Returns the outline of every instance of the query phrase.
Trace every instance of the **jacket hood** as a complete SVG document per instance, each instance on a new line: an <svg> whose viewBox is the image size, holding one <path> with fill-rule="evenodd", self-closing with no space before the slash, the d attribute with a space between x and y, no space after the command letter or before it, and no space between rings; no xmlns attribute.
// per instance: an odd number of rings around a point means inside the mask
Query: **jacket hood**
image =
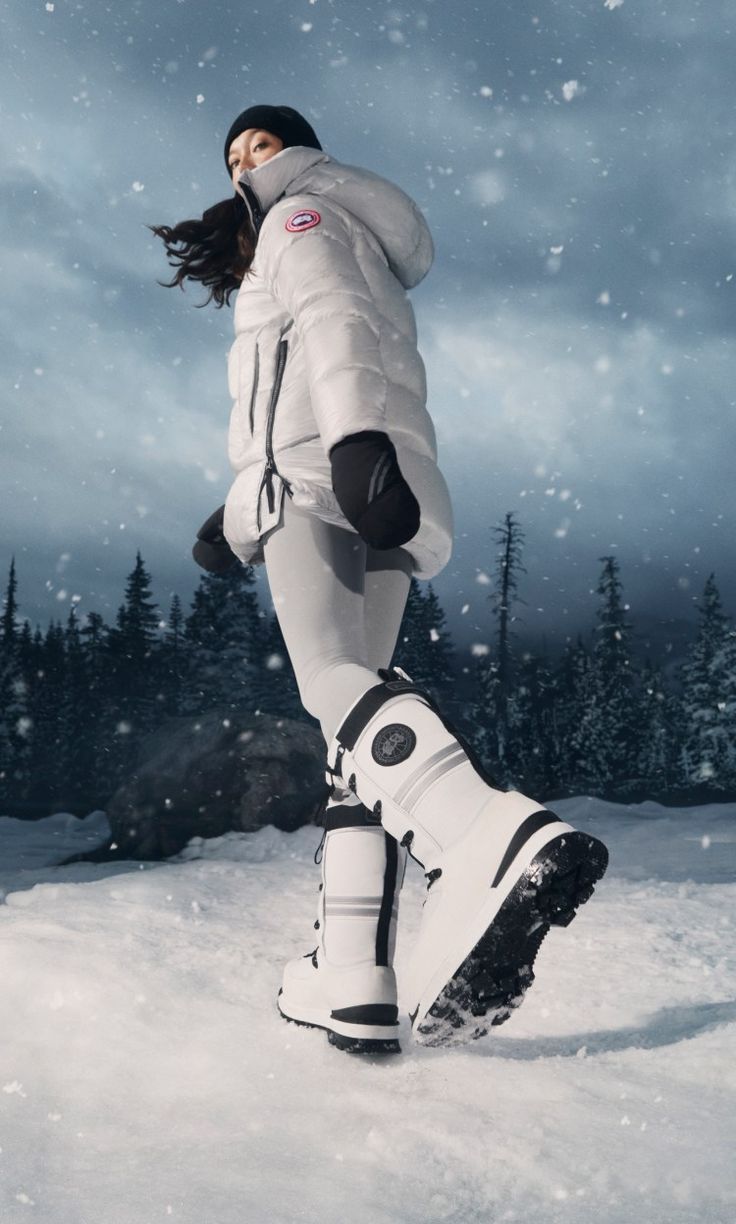
<svg viewBox="0 0 736 1224"><path fill-rule="evenodd" d="M420 282L431 267L434 252L430 231L420 209L403 190L382 177L364 169L339 163L324 152L302 146L293 146L285 149L256 168L244 171L239 178L240 193L252 210L252 202L247 198L252 191L263 214L278 200L285 196L304 194L321 196L348 211L374 235L383 250L390 268L405 289L410 289Z"/></svg>

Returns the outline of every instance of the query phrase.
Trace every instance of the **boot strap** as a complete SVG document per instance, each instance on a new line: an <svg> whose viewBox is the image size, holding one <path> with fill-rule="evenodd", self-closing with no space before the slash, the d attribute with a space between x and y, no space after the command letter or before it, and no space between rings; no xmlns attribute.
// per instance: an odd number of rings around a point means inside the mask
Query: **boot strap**
<svg viewBox="0 0 736 1224"><path fill-rule="evenodd" d="M412 693L421 698L429 706L435 710L435 705L425 691L411 682L401 679L391 679L373 687L366 691L349 713L336 733L336 739L345 751L352 751L359 737L366 725L381 708L385 704L395 696Z"/></svg>
<svg viewBox="0 0 736 1224"><path fill-rule="evenodd" d="M364 805L337 805L325 811L324 819L324 828L328 832L338 829L364 827L368 826L375 827L380 825L380 814L377 818L373 812Z"/></svg>

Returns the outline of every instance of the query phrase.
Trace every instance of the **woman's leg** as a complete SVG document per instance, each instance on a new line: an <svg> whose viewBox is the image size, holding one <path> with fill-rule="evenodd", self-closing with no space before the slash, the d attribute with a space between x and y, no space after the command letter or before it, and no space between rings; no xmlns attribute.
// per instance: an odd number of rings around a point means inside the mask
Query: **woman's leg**
<svg viewBox="0 0 736 1224"><path fill-rule="evenodd" d="M369 666L376 672L379 668L388 668L395 649L408 596L413 567L411 556L402 548L380 551L368 548L365 581L364 617Z"/></svg>
<svg viewBox="0 0 736 1224"><path fill-rule="evenodd" d="M408 554L399 549L383 553L371 551L355 533L323 521L285 499L282 523L265 538L264 549L266 570L272 598L305 708L319 720L328 744L348 708L377 680L377 667L387 666L394 648L408 592L411 563Z"/></svg>
<svg viewBox="0 0 736 1224"><path fill-rule="evenodd" d="M373 819L350 789L333 786L325 814L317 929L318 946L311 955L296 957L287 963L277 1004L284 1018L326 1029L332 1043L347 1051L383 1054L399 1052L397 987L393 964L399 895L407 852ZM305 708L319 719L327 743L354 701L378 682L377 669L390 663L409 587L410 558L398 550L374 555L355 533L326 523L286 501L281 524L265 538L264 551L271 594Z"/></svg>

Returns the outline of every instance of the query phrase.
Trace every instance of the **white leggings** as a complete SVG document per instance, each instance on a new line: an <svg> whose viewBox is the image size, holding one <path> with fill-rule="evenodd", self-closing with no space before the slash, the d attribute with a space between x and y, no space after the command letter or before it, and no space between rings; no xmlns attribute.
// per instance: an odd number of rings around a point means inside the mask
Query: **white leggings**
<svg viewBox="0 0 736 1224"><path fill-rule="evenodd" d="M378 683L377 668L388 667L394 650L409 590L412 562L408 553L401 548L379 552L367 546L355 533L324 521L296 506L285 496L281 523L264 538L265 566L273 603L297 680L300 696L305 709L318 719L328 746L351 705L370 687Z"/></svg>

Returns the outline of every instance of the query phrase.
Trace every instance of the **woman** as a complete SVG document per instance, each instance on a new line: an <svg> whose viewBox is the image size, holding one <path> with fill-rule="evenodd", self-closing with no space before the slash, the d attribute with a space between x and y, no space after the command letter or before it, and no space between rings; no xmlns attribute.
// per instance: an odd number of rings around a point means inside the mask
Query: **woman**
<svg viewBox="0 0 736 1224"><path fill-rule="evenodd" d="M228 455L236 475L224 507L203 526L194 555L209 568L264 562L275 607L305 708L321 722L332 794L326 807L316 951L287 964L278 1006L285 1018L326 1029L333 1044L355 1052L397 1052L397 988L392 964L397 910L407 847L425 869L429 889L403 989L415 1036L429 1045L473 1038L507 1018L533 979L532 962L550 923L566 925L606 868L606 849L517 792L502 793L491 786L471 752L425 694L397 669L389 670L412 575L428 578L441 571L451 552L452 520L448 491L438 468L434 429L425 406L424 371L406 291L425 277L434 256L429 231L419 210L399 188L369 171L341 164L324 152L310 124L290 107L254 106L236 117L223 149L235 194L194 221L156 229L177 269L172 285L199 279L220 306L237 289L229 378L232 403Z"/></svg>

